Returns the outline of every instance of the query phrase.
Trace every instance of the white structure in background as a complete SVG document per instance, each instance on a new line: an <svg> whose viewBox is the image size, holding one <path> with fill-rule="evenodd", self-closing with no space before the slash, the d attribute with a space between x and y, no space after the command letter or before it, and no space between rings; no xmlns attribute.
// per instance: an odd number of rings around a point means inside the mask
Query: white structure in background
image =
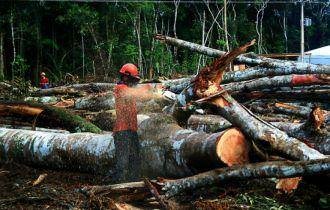
<svg viewBox="0 0 330 210"><path fill-rule="evenodd" d="M319 48L306 52L305 51L304 62L314 64L323 64L330 65L330 45L327 46ZM301 61L301 56L299 56L298 61Z"/></svg>

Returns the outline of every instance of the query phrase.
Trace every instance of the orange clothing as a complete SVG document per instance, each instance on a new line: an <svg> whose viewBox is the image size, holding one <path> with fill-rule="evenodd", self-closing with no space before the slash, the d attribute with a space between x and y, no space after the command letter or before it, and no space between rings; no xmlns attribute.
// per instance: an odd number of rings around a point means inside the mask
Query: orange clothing
<svg viewBox="0 0 330 210"><path fill-rule="evenodd" d="M117 84L114 89L115 103L116 115L116 119L113 131L114 132L129 130L133 131L137 131L137 111L136 102L135 98L131 97L127 97L126 95L129 88L126 84Z"/></svg>

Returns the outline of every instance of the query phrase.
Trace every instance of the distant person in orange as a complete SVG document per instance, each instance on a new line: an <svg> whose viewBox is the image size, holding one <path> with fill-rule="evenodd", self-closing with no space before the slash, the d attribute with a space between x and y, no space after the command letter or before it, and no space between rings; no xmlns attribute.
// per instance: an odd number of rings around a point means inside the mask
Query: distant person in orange
<svg viewBox="0 0 330 210"><path fill-rule="evenodd" d="M45 72L41 72L40 75L40 88L43 89L48 89L49 87L49 80L46 76Z"/></svg>

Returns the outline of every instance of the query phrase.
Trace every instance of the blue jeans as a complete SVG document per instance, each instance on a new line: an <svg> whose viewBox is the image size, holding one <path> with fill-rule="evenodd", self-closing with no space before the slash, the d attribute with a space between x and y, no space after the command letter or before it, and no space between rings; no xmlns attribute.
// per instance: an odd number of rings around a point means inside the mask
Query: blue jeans
<svg viewBox="0 0 330 210"><path fill-rule="evenodd" d="M42 84L41 87L41 89L48 89L49 88L49 84Z"/></svg>

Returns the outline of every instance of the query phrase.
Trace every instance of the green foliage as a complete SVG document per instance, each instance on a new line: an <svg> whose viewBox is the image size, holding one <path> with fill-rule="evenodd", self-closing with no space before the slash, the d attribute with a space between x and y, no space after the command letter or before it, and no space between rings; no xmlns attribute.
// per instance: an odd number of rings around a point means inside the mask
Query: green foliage
<svg viewBox="0 0 330 210"><path fill-rule="evenodd" d="M273 198L271 198L261 195L256 195L245 193L243 194L239 194L236 201L237 204L241 204L249 206L249 209L258 210L262 210L266 209L273 210L289 210L293 209L289 206L281 204Z"/></svg>
<svg viewBox="0 0 330 210"><path fill-rule="evenodd" d="M24 78L24 75L30 67L29 66L24 58L19 55L17 57L16 55L15 61L12 62L12 65L13 75L21 78Z"/></svg>
<svg viewBox="0 0 330 210"><path fill-rule="evenodd" d="M72 26L76 27L79 31L79 33L84 34L91 32L91 27L95 26L98 22L98 14L97 12L92 10L89 6L85 4L81 5L75 4L70 4L70 5L65 15L59 16L58 16L57 20L61 22L72 24Z"/></svg>
<svg viewBox="0 0 330 210"><path fill-rule="evenodd" d="M10 78L14 75L33 81L34 85L38 85L36 69L40 70L40 66L45 67L52 82L60 81L67 72L78 76L94 74L98 81L104 80L105 74L114 79L121 65L126 62L143 63L140 69L145 76L149 74L149 69L153 69L156 77L162 75L166 76L195 73L200 65L200 54L188 52L184 49L178 49L176 57L174 59L174 48L163 44L153 39L154 34L159 33L174 36L174 4L145 2L115 3L40 2L4 1L0 10L0 33L5 34L4 41L5 61L5 78ZM263 47L268 53L297 52L300 44L299 5L291 4L269 4L264 12L263 25ZM176 33L178 38L201 44L202 42L203 16L205 11L205 31L208 35L207 45L214 48L225 50L225 34L223 28L222 13L218 15L217 23L212 20L222 8L224 1L218 0L218 4L209 4L210 9L204 4L186 4L180 3L178 10ZM227 12L229 43L231 49L257 38L256 28L256 18L257 4L233 4L229 3ZM329 16L326 12L326 7L321 4L310 4L306 3L305 10L306 17L312 18L313 26L305 28L306 50L312 49L330 44L330 37ZM10 22L13 13L14 39L17 55L16 60L13 64L12 50L13 51ZM285 42L283 20L285 16L287 21L286 32L289 41ZM139 49L138 36L140 34L141 49ZM141 52L142 61L139 61L139 52ZM249 50L258 49L256 45ZM84 55L84 69L82 65ZM213 29L209 30L212 25Z"/></svg>
<svg viewBox="0 0 330 210"><path fill-rule="evenodd" d="M321 197L319 200L319 205L321 209L330 209L330 196L324 196L326 197Z"/></svg>
<svg viewBox="0 0 330 210"><path fill-rule="evenodd" d="M221 48L225 48L226 42L225 40L221 39L220 39L216 41L216 44Z"/></svg>
<svg viewBox="0 0 330 210"><path fill-rule="evenodd" d="M13 89L12 93L14 94L10 95L8 99L21 99L21 100L25 98L25 97L30 95L31 82L28 80L23 79L25 78L19 77L15 77L13 81L12 82Z"/></svg>

